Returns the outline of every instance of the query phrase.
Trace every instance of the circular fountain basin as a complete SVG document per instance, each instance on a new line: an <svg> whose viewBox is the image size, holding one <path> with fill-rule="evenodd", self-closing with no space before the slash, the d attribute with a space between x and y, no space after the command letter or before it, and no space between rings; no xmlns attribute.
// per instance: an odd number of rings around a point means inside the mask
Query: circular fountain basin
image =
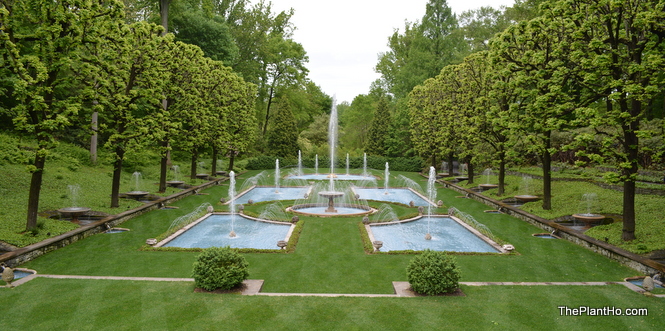
<svg viewBox="0 0 665 331"><path fill-rule="evenodd" d="M65 207L67 208L62 208L57 210L62 216L67 217L67 216L72 217L77 217L82 215L86 213L91 210L91 208L83 207Z"/></svg>
<svg viewBox="0 0 665 331"><path fill-rule="evenodd" d="M311 204L307 204L295 205L286 209L287 212L293 212L308 216L331 217L343 216L345 217L366 215L376 212L376 210L368 206L349 204L336 204L335 206L336 212L327 212L328 204L324 203L318 204L315 203Z"/></svg>
<svg viewBox="0 0 665 331"><path fill-rule="evenodd" d="M184 184L184 181L166 181L167 186L174 187L180 186L180 185Z"/></svg>
<svg viewBox="0 0 665 331"><path fill-rule="evenodd" d="M518 195L514 197L523 202L530 202L535 201L541 199L537 196L533 195Z"/></svg>
<svg viewBox="0 0 665 331"><path fill-rule="evenodd" d="M597 221L604 220L606 217L603 215L586 213L584 214L573 214L572 216L577 220L581 221L585 223L585 229L587 229L591 227L592 223Z"/></svg>
<svg viewBox="0 0 665 331"><path fill-rule="evenodd" d="M328 191L322 191L317 193L319 194L317 195L330 198L330 197L334 198L343 196L344 194L344 192Z"/></svg>
<svg viewBox="0 0 665 331"><path fill-rule="evenodd" d="M480 184L479 187L484 190L496 188L499 186L496 184Z"/></svg>
<svg viewBox="0 0 665 331"><path fill-rule="evenodd" d="M112 234L126 232L131 230L124 228L112 228L106 231L105 232L105 233Z"/></svg>
<svg viewBox="0 0 665 331"><path fill-rule="evenodd" d="M146 191L131 191L126 193L125 193L128 197L136 199L140 199L140 198L144 197L150 193Z"/></svg>
<svg viewBox="0 0 665 331"><path fill-rule="evenodd" d="M204 173L198 173L194 176L196 176L196 178L203 179L207 179L209 175Z"/></svg>

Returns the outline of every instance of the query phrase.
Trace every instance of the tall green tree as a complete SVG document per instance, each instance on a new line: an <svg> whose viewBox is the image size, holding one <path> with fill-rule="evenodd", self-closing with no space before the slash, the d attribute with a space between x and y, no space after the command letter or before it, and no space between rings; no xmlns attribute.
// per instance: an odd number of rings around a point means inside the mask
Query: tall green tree
<svg viewBox="0 0 665 331"><path fill-rule="evenodd" d="M151 133L149 128L153 126L154 114L160 110L164 84L168 79L168 73L164 67L167 60L167 43L172 42L172 35L161 37L162 27L144 22L139 22L128 26L124 25L116 38L108 43L91 45L89 52L97 55L93 58L102 69L95 77L89 77L88 81L93 84L94 94L88 98L100 106L100 133L109 137L105 145L112 151L114 157L111 196L111 207L119 207L119 194L123 162L128 151L142 148L150 143Z"/></svg>
<svg viewBox="0 0 665 331"><path fill-rule="evenodd" d="M82 109L81 100L86 88L80 78L93 76L99 68L83 60L86 50L84 45L91 43L104 43L109 42L110 33L118 24L122 24L123 4L113 0L80 1L62 0L57 2L38 0L15 0L1 3L0 8L0 48L4 65L11 69L16 76L14 82L13 96L19 103L12 109L16 128L26 132L37 139L38 148L35 152L34 162L29 168L31 176L26 228L31 229L36 228L39 199L45 165L49 150L54 147L56 134L67 128Z"/></svg>
<svg viewBox="0 0 665 331"><path fill-rule="evenodd" d="M268 150L269 154L281 157L292 157L297 153L298 147L298 135L296 122L291 109L291 105L286 97L280 97L277 103L277 107L271 128L267 135L268 145Z"/></svg>
<svg viewBox="0 0 665 331"><path fill-rule="evenodd" d="M390 135L390 130L391 117L386 98L382 97L378 101L368 133L367 137L367 141L365 145L365 151L370 154L375 155L383 155L386 153L388 140Z"/></svg>
<svg viewBox="0 0 665 331"><path fill-rule="evenodd" d="M623 183L623 226L622 239L627 241L635 239L636 221L635 206L636 180L639 167L639 147L641 138L649 137L650 133L642 126L648 107L665 87L665 55L665 0L634 1L630 0L607 1L603 0L581 0L575 1L548 2L544 6L548 17L564 17L572 30L571 59L579 65L581 84L594 93L603 96L606 101L606 107L588 107L578 109L578 117L591 119L590 123L595 130L595 137L600 137L602 152L586 155L598 161L613 161L619 169L617 180ZM594 135L584 134L577 137L582 142L592 141Z"/></svg>

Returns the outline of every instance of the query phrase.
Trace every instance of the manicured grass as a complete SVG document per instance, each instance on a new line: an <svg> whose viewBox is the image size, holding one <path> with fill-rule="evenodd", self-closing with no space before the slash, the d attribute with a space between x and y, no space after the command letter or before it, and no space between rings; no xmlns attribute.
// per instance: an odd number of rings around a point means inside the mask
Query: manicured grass
<svg viewBox="0 0 665 331"><path fill-rule="evenodd" d="M500 329L585 330L621 329L654 330L665 328L665 301L636 294L622 286L487 286L483 287L461 286L466 297L374 298L268 297L193 293L193 282L153 282L98 280L71 280L39 278L14 289L0 289L4 304L0 306L0 313L3 317L3 329L50 330L98 330L102 329L125 330L149 329L154 330L328 330L332 329L349 330ZM628 308L648 308L648 316L560 316L559 306L601 308L605 307Z"/></svg>
<svg viewBox="0 0 665 331"><path fill-rule="evenodd" d="M276 297L204 294L193 292L194 283L170 283L99 280L63 280L39 278L13 289L0 289L0 297L13 305L0 305L4 326L11 329L220 329L440 329L590 329L618 328L657 329L665 326L665 301L660 298L648 298L620 286L461 286L467 297L366 298ZM263 292L316 293L357 293L392 294L392 281L406 281L406 266L413 255L365 254L358 225L360 218L330 218L300 217L305 222L296 251L290 254L244 254L250 264L250 279L264 279ZM517 253L509 255L456 255L463 282L482 281L532 282L579 281L619 281L638 272L567 241L542 239L531 236L543 230L506 215L484 213L486 206L470 199L457 198L457 192L439 188L437 199L444 201L443 211L452 206L468 213L491 229L494 234L517 248ZM191 277L192 265L198 252L141 251L146 239L155 237L167 230L173 220L208 201L219 210L227 209L217 201L228 193L228 183L205 190L209 195L191 196L175 203L180 209L153 211L121 224L132 231L114 234L99 234L47 254L22 266L47 274L162 277ZM640 317L616 316L560 316L558 306L579 307L649 308L649 315ZM405 174L423 185L426 180L416 174ZM239 178L239 183L257 172L249 172ZM399 207L400 214L409 212L411 208ZM259 212L264 206L249 206Z"/></svg>

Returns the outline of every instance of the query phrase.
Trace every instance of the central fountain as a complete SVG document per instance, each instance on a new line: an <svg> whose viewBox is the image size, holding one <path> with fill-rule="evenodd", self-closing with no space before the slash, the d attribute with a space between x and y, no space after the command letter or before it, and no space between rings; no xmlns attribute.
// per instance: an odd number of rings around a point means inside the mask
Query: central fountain
<svg viewBox="0 0 665 331"><path fill-rule="evenodd" d="M68 185L68 188L70 199L72 206L63 208L57 210L62 217L71 217L73 222L78 223L78 218L91 210L91 208L85 207L79 207L77 202L79 197L80 187L79 185Z"/></svg>
<svg viewBox="0 0 665 331"><path fill-rule="evenodd" d="M334 206L334 199L341 197L345 194L343 192L335 191L335 174L334 170L335 160L335 152L337 140L337 109L335 97L333 95L332 105L329 123L329 130L328 134L330 151L330 174L329 191L321 191L317 193L321 196L328 199L328 208L324 211L327 213L338 213Z"/></svg>

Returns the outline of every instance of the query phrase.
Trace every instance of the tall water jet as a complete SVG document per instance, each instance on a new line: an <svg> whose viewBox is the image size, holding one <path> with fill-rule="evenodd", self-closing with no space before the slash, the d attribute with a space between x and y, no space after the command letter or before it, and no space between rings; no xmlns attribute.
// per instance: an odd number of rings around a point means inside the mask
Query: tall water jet
<svg viewBox="0 0 665 331"><path fill-rule="evenodd" d="M137 171L132 174L132 178L131 182L133 183L134 188L135 189L131 191L126 193L127 196L137 199L137 200L147 195L149 192L141 190L142 179L142 175L141 173Z"/></svg>
<svg viewBox="0 0 665 331"><path fill-rule="evenodd" d="M171 167L172 179L173 180L167 181L166 180L166 184L169 186L175 187L184 184L184 181L180 180L180 170L178 165L174 165Z"/></svg>
<svg viewBox="0 0 665 331"><path fill-rule="evenodd" d="M520 192L522 192L522 194L518 195L515 196L515 198L521 201L526 203L527 202L535 201L539 199L538 196L530 194L530 186L532 179L531 177L527 176L523 176L522 178L522 182L520 186Z"/></svg>
<svg viewBox="0 0 665 331"><path fill-rule="evenodd" d="M279 193L280 183L280 176L279 159L276 159L275 164L275 193Z"/></svg>
<svg viewBox="0 0 665 331"><path fill-rule="evenodd" d="M368 176L367 169L367 155L368 154L364 153L363 158L363 176L367 177Z"/></svg>
<svg viewBox="0 0 665 331"><path fill-rule="evenodd" d="M582 221L586 224L585 229L590 228L593 222L598 221L605 219L605 215L594 214L590 211L594 208L594 203L597 197L596 193L585 193L582 197L582 202L586 208L585 213L571 215L576 219Z"/></svg>
<svg viewBox="0 0 665 331"><path fill-rule="evenodd" d="M390 174L389 169L389 164L387 161L385 164L384 183L385 195L388 195L389 175Z"/></svg>
<svg viewBox="0 0 665 331"><path fill-rule="evenodd" d="M331 191L335 190L334 189L334 182L331 177L334 177L335 154L337 142L337 132L338 124L337 122L338 118L337 111L336 98L337 97L333 96L331 112L329 122L329 129L328 136L330 152L330 165L331 187Z"/></svg>
<svg viewBox="0 0 665 331"><path fill-rule="evenodd" d="M434 167L430 167L429 172L427 187L427 194L429 201L435 201L437 193L435 185L436 177L436 171ZM427 230L427 234L424 236L427 241L432 239L430 232L430 222L432 213L431 211L432 205L428 203L428 207L427 211L428 215Z"/></svg>
<svg viewBox="0 0 665 331"><path fill-rule="evenodd" d="M73 185L69 185L67 186L68 188L70 200L71 207L78 207L78 199L80 191L80 186L77 184Z"/></svg>
<svg viewBox="0 0 665 331"><path fill-rule="evenodd" d="M316 154L315 157L315 174L316 174L320 173L318 171L319 165L318 158L318 154Z"/></svg>
<svg viewBox="0 0 665 331"><path fill-rule="evenodd" d="M349 175L349 155L347 152L346 157L346 175Z"/></svg>
<svg viewBox="0 0 665 331"><path fill-rule="evenodd" d="M238 236L236 235L234 231L235 215L235 194L236 196L235 186L236 182L235 175L234 171L231 171L229 175L230 177L230 181L229 188L228 192L230 201L231 223L231 232L229 233L229 237L233 238Z"/></svg>
<svg viewBox="0 0 665 331"><path fill-rule="evenodd" d="M498 185L490 183L490 178L493 172L491 168L488 168L483 171L483 175L485 178L485 184L480 184L479 186L483 189L489 189L498 187Z"/></svg>
<svg viewBox="0 0 665 331"><path fill-rule="evenodd" d="M302 166L302 161L301 152L299 149L298 154L298 162L297 175L299 176L303 175Z"/></svg>

